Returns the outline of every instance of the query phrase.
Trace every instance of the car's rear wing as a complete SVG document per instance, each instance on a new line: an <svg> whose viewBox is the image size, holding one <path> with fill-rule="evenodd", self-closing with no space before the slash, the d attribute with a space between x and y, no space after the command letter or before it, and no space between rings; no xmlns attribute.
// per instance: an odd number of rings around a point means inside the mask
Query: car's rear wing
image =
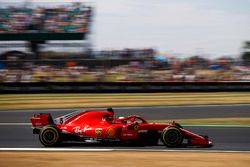
<svg viewBox="0 0 250 167"><path fill-rule="evenodd" d="M41 114L36 114L30 118L32 125L35 128L40 128L47 125L54 125L54 122L52 117L51 114L47 113L39 113Z"/></svg>

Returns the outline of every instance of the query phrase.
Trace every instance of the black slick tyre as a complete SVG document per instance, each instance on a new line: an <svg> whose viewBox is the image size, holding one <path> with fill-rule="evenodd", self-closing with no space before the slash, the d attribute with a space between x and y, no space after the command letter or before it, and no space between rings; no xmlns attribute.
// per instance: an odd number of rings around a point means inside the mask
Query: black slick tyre
<svg viewBox="0 0 250 167"><path fill-rule="evenodd" d="M177 127L172 126L170 127L165 128L162 132L161 139L163 143L166 147L178 147L182 145L183 140L183 136L181 132Z"/></svg>
<svg viewBox="0 0 250 167"><path fill-rule="evenodd" d="M51 147L58 146L61 142L61 135L59 130L54 126L46 126L42 128L39 134L39 139L42 144L46 147Z"/></svg>

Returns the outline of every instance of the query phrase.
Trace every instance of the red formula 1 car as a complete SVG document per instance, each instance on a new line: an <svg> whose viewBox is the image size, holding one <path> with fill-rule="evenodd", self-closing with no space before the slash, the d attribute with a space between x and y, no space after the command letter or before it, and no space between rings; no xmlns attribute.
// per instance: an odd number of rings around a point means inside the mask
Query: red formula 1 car
<svg viewBox="0 0 250 167"><path fill-rule="evenodd" d="M53 120L50 114L40 113L42 114L35 114L31 119L33 131L34 134L39 134L39 139L42 144L47 147L52 146L57 146L67 141L79 141L86 142L90 141L107 142L112 142L131 143L141 145L158 145L159 138L166 147L178 147L182 145L185 139L188 145L207 147L212 146L212 143L207 136L201 136L184 129L180 124L174 122L170 124L156 123L150 123L141 117L135 115L124 117L114 118L114 113L112 108L105 110L92 110L75 112L58 118Z"/></svg>

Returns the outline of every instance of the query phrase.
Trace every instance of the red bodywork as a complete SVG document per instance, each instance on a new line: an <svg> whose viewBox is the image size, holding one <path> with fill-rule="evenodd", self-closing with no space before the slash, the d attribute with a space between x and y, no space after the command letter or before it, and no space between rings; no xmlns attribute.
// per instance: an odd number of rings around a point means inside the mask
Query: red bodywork
<svg viewBox="0 0 250 167"><path fill-rule="evenodd" d="M53 125L57 127L61 133L67 136L76 136L83 141L90 139L100 139L120 141L131 141L135 140L139 138L140 134L145 133L151 131L157 132L157 137L160 138L160 135L163 129L171 126L178 127L184 137L190 145L207 146L211 146L212 142L205 136L201 136L184 129L178 124L174 122L169 124L159 123L150 123L148 122L140 116L132 115L133 116L114 118L114 111L100 110L91 110L87 111L82 111L75 113L66 115L53 120L50 114L37 114L30 118L32 123L33 131L34 133L38 133L43 127L49 125ZM66 136L63 140L67 140Z"/></svg>

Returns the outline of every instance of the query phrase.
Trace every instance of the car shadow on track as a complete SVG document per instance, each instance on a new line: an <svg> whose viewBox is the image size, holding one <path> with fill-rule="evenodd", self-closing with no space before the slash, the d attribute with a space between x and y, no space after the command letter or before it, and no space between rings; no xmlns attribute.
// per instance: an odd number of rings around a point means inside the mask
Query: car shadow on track
<svg viewBox="0 0 250 167"><path fill-rule="evenodd" d="M163 149L167 148L167 147L160 142L156 145L150 146L151 145L133 144L129 143L111 142L104 142L106 143L98 142L90 142L86 143L80 142L65 142L67 143L63 143L58 147L65 148L90 148L107 149L118 149L116 148L123 149ZM188 149L190 148L195 149L204 148L208 148L210 147L197 146L192 146L184 143L181 146L173 148L168 148L169 149ZM209 146L211 147L213 146Z"/></svg>

